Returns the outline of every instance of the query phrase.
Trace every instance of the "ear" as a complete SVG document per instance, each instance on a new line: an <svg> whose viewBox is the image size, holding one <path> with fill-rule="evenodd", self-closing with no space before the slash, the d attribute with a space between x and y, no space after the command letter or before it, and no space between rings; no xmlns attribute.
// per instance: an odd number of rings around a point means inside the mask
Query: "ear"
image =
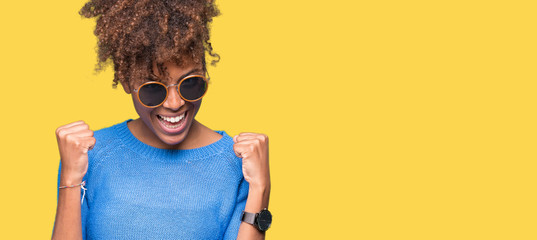
<svg viewBox="0 0 537 240"><path fill-rule="evenodd" d="M128 83L129 82L121 82L122 85L124 90L127 94L130 94L131 92L130 87Z"/></svg>

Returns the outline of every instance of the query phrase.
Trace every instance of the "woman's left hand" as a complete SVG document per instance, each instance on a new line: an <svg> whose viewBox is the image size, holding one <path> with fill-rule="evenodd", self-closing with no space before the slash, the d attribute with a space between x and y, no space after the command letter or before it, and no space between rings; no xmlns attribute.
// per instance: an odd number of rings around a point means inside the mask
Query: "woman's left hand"
<svg viewBox="0 0 537 240"><path fill-rule="evenodd" d="M269 159L268 148L268 136L263 134L244 132L233 137L234 143L233 147L236 155L242 159L242 169L245 180L249 182L251 189L252 187L259 188L265 188L270 187Z"/></svg>

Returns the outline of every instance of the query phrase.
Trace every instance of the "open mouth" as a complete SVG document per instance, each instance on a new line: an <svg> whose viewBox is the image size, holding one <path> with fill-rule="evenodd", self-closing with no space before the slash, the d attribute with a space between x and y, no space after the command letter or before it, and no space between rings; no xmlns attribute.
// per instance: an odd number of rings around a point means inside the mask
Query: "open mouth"
<svg viewBox="0 0 537 240"><path fill-rule="evenodd" d="M157 117L159 121L160 126L167 132L172 133L178 132L183 129L186 122L187 112L185 112L180 115L174 116L165 116L157 114Z"/></svg>

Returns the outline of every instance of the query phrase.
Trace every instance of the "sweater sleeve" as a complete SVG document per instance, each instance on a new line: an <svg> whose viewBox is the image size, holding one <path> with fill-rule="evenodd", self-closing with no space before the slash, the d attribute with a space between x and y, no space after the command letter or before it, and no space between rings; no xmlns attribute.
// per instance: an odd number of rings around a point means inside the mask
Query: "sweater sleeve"
<svg viewBox="0 0 537 240"><path fill-rule="evenodd" d="M236 240L238 235L238 231L241 223L241 219L242 211L244 211L248 195L249 188L249 184L243 177L240 182L236 201L235 206L229 223L224 236L223 240Z"/></svg>
<svg viewBox="0 0 537 240"><path fill-rule="evenodd" d="M81 190L81 202L82 200L81 207L81 216L82 230L82 234L83 240L87 239L86 238L86 221L89 208L88 205L87 196L82 188L80 188ZM59 194L60 188L59 190L60 185L61 167L61 161L60 161L58 173L57 184L57 202L59 199ZM88 175L84 176L83 181L87 181L87 176Z"/></svg>

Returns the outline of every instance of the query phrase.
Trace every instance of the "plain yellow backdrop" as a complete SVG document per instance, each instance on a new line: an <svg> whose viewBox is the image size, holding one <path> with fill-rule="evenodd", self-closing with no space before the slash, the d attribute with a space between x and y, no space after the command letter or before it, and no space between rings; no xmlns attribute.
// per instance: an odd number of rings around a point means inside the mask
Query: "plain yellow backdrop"
<svg viewBox="0 0 537 240"><path fill-rule="evenodd" d="M213 81L196 119L213 129L226 131L231 135L246 131L269 135L272 184L270 207L275 220L266 239L537 239L536 155L537 19L535 1L282 1L218 1L222 15L213 20L212 45L223 58L218 65L209 69ZM0 98L2 103L0 181L1 186L0 209L1 222L0 239L50 239L55 215L59 156L54 131L58 126L84 119L94 131L137 116L130 97L120 87L112 89L112 68L94 76L96 38L92 35L95 20L82 19L77 13L85 1L35 1L3 1L0 5L1 77Z"/></svg>

